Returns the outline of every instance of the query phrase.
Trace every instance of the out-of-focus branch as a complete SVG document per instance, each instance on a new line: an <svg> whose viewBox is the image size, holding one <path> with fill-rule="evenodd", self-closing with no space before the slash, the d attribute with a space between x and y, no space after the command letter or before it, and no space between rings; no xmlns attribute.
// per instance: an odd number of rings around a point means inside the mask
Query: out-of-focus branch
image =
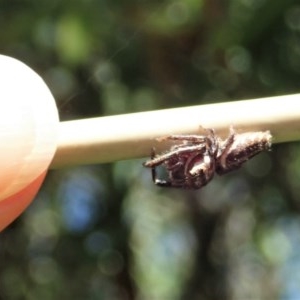
<svg viewBox="0 0 300 300"><path fill-rule="evenodd" d="M214 128L217 134L224 137L228 134L229 126L233 125L238 132L270 130L273 137L273 142L277 143L300 140L300 94L275 97L223 103L194 106L112 116L70 121L60 123L60 128L58 146L51 168L57 168L75 165L101 163L149 156L151 147L156 147L159 151L168 148L168 143L159 143L155 138L171 134L205 134L202 128Z"/></svg>

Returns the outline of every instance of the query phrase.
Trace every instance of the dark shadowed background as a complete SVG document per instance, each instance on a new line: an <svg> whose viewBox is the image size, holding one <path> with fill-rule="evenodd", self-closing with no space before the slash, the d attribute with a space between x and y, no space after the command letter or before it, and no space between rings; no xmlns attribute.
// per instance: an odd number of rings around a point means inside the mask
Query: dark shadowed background
<svg viewBox="0 0 300 300"><path fill-rule="evenodd" d="M240 170L223 177L216 177L207 187L197 191L158 188L152 184L149 171L141 167L142 160L125 161L102 165L86 166L50 171L32 206L0 236L0 299L48 300L53 299L93 299L116 300L233 299L300 299L300 149L298 143L274 145L271 152L259 155ZM295 0L167 0L163 1L145 0L75 0L69 1L7 0L0 3L0 53L16 57L37 71L45 80L57 101L61 120L66 120L200 104L220 102L296 93L300 91L300 2Z"/></svg>

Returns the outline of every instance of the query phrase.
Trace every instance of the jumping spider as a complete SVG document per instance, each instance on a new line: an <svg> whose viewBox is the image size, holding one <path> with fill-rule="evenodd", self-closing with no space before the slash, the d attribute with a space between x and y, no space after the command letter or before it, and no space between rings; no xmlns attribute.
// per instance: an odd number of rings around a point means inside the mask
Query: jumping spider
<svg viewBox="0 0 300 300"><path fill-rule="evenodd" d="M166 152L157 156L154 148L152 148L151 159L143 164L144 166L152 169L152 178L154 183L159 186L166 187L172 187L190 189L198 189L204 186L211 181L215 173L222 175L232 171L241 167L243 163L264 150L270 149L271 145L271 135L269 131L261 132L250 132L238 134L234 131L233 127L230 127L230 133L227 139L223 140L215 134L214 129L207 129L208 135L171 135L157 139L160 141L169 140L182 142L180 144L174 145ZM168 180L158 179L156 173L156 166L164 165L168 174Z"/></svg>

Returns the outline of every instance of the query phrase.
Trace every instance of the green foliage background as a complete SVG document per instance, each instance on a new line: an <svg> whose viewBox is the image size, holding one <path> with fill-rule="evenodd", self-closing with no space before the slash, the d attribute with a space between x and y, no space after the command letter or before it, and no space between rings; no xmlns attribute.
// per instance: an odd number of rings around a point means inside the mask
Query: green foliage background
<svg viewBox="0 0 300 300"><path fill-rule="evenodd" d="M143 169L140 160L124 161L112 164L78 167L50 172L36 199L29 209L0 236L0 299L185 299L300 299L300 227L299 210L300 151L298 143L275 145L270 153L260 155L234 174L216 178L206 187L198 191L167 190L158 188L152 184L148 170ZM0 2L0 53L16 57L37 71L47 83L56 99L61 119L65 120L199 104L279 95L299 92L300 66L300 2L295 0L205 0L167 0L163 1L129 0L125 1L87 0L57 1L7 0Z"/></svg>

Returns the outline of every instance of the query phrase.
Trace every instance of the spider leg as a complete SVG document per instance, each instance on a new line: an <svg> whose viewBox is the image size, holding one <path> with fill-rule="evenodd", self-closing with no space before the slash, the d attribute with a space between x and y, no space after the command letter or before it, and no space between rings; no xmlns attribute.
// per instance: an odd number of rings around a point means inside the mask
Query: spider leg
<svg viewBox="0 0 300 300"><path fill-rule="evenodd" d="M198 144L196 145L178 147L168 152L158 156L156 156L154 147L153 149L152 147L151 156L151 160L147 161L143 163L143 166L152 168L153 167L158 166L160 165L174 156L179 156L183 154L189 153L197 151L200 153L204 152L206 148L206 145Z"/></svg>
<svg viewBox="0 0 300 300"><path fill-rule="evenodd" d="M207 138L211 140L215 141L217 140L215 132L215 130L211 128L205 128L201 126L200 127L201 129L206 131L208 132L208 136Z"/></svg>
<svg viewBox="0 0 300 300"><path fill-rule="evenodd" d="M154 165L151 166L152 181L157 185L159 186L166 187L171 187L172 185L170 181L162 180L157 178L156 167L158 166L154 164ZM150 162L154 160L156 155L154 146L153 148L152 146L151 153L151 160ZM163 162L164 161L160 162L163 163ZM144 164L145 166L145 163Z"/></svg>
<svg viewBox="0 0 300 300"><path fill-rule="evenodd" d="M171 181L163 180L155 178L153 178L153 181L155 185L162 187L173 187L173 185Z"/></svg>
<svg viewBox="0 0 300 300"><path fill-rule="evenodd" d="M153 146L151 149L151 157L150 155L151 159L152 161L154 159L156 155L155 149Z"/></svg>
<svg viewBox="0 0 300 300"><path fill-rule="evenodd" d="M155 176L153 181L155 185L162 187L180 188L183 188L183 184L182 181L178 182L171 181L158 179Z"/></svg>
<svg viewBox="0 0 300 300"><path fill-rule="evenodd" d="M157 180L158 181L156 173L156 167L152 167L151 171L152 175L152 180L156 185Z"/></svg>
<svg viewBox="0 0 300 300"><path fill-rule="evenodd" d="M236 134L234 128L233 130L233 126L230 126L230 133L228 137L224 143L224 145L222 147L222 151L221 155L229 149L232 144L233 144L234 140Z"/></svg>
<svg viewBox="0 0 300 300"><path fill-rule="evenodd" d="M206 141L206 136L196 135L171 135L167 136L164 136L157 139L159 142L167 140L183 141L187 141L197 143L202 143Z"/></svg>
<svg viewBox="0 0 300 300"><path fill-rule="evenodd" d="M230 150L230 148L234 142L236 133L232 125L230 127L230 133L228 137L225 141L223 145L221 147L220 152L218 155L217 161L218 161L217 173L220 175L224 174L232 170L226 170L227 165L226 162L227 155ZM241 167L239 166L234 169Z"/></svg>
<svg viewBox="0 0 300 300"><path fill-rule="evenodd" d="M156 168L155 166L151 168L152 174L152 180L155 185L162 187L182 187L182 183L177 183L168 180L164 180L160 179L157 178Z"/></svg>
<svg viewBox="0 0 300 300"><path fill-rule="evenodd" d="M153 181L155 185L162 187L174 187L181 188L182 186L182 180L177 181L173 180L174 181L158 179L157 176L156 167L158 166L154 165L152 167L151 165L152 181ZM169 165L169 172L170 170L174 171L176 169L181 167L182 166L182 162L180 160L172 166L170 167ZM156 154L155 152L155 148L152 148L151 153L151 157L152 161L154 159Z"/></svg>
<svg viewBox="0 0 300 300"><path fill-rule="evenodd" d="M151 150L150 160L143 163L144 168L145 167L149 167L152 168L156 166L158 166L163 163L165 159L159 159L161 156L156 157L156 152L154 147L152 147Z"/></svg>

